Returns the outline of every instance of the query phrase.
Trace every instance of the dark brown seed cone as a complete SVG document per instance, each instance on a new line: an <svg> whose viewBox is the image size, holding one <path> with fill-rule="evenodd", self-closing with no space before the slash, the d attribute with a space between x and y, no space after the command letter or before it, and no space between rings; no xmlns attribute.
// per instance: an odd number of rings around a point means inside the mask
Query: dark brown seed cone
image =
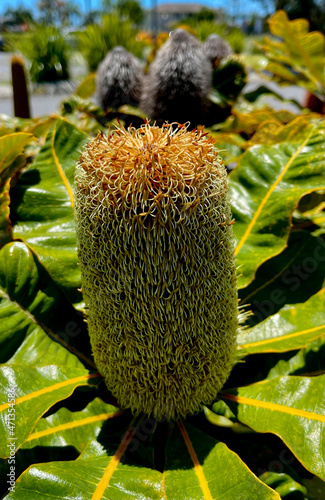
<svg viewBox="0 0 325 500"><path fill-rule="evenodd" d="M154 119L157 124L161 124L167 120L182 123L189 121L192 127L203 123L208 104L207 96L211 88L212 78L211 61L205 56L201 42L185 30L179 28L173 31L169 39L159 50L154 61L149 68L149 72L145 79L140 102L140 107L148 117Z"/></svg>
<svg viewBox="0 0 325 500"><path fill-rule="evenodd" d="M135 413L144 412L159 418L173 419L196 412L214 400L229 374L233 363L238 322L236 280L231 213L227 193L226 172L213 146L214 141L201 131L190 132L183 126L174 131L172 124L162 128L146 125L137 130L120 128L107 136L100 134L86 146L77 166L75 195L78 250L82 274L82 287L88 311L88 325L95 361L109 388L122 407L129 408Z"/></svg>
<svg viewBox="0 0 325 500"><path fill-rule="evenodd" d="M143 81L144 73L141 64L135 56L122 47L117 46L107 54L105 58L99 66L96 77L96 93L98 104L104 109L108 108L117 109L121 106L126 104L128 105L137 106L139 102Z"/></svg>
<svg viewBox="0 0 325 500"><path fill-rule="evenodd" d="M25 72L24 67L24 62L22 58L18 56L13 56L11 60L12 82L13 90L14 112L14 116L22 118L31 118L30 112L29 99Z"/></svg>
<svg viewBox="0 0 325 500"><path fill-rule="evenodd" d="M211 34L206 40L203 45L203 50L207 57L211 60L213 67L219 66L221 60L233 54L233 51L231 47L228 42L218 35L216 34Z"/></svg>

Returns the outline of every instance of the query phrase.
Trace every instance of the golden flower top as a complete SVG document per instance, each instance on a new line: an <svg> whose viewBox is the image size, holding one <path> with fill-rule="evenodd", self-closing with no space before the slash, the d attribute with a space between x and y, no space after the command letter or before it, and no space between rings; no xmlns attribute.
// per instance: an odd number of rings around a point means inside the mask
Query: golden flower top
<svg viewBox="0 0 325 500"><path fill-rule="evenodd" d="M189 131L185 125L180 125L175 129L171 123L161 127L151 126L147 123L138 129L131 128L127 130L120 125L115 131L110 131L107 136L100 132L94 140L88 144L80 159L79 164L86 173L87 181L83 183L82 177L78 176L77 180L78 188L88 190L95 189L100 199L105 196L108 200L115 201L128 199L135 193L141 193L147 200L156 201L167 195L172 197L176 193L185 197L199 195L209 176L218 175L220 166L220 159L214 147L214 139L201 129ZM108 195L104 193L109 191Z"/></svg>

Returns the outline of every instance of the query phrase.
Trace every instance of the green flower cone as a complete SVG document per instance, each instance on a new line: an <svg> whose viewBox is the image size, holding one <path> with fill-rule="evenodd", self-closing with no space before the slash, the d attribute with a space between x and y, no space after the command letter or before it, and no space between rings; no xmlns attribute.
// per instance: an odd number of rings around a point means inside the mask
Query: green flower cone
<svg viewBox="0 0 325 500"><path fill-rule="evenodd" d="M85 147L77 165L75 195L78 250L82 274L82 287L87 307L88 325L95 361L109 389L123 408L130 408L135 413L153 414L157 418L175 419L196 412L214 400L229 374L234 361L238 324L236 273L233 243L232 218L227 193L226 171L214 147L214 141L201 130L189 132L185 126L166 125L161 128L145 124L139 130L119 128L105 136L101 133Z"/></svg>

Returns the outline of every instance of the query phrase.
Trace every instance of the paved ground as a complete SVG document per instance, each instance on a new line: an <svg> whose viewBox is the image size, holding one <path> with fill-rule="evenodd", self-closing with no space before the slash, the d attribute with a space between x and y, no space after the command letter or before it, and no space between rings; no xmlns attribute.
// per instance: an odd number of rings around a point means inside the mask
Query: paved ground
<svg viewBox="0 0 325 500"><path fill-rule="evenodd" d="M76 57L74 62L71 66L71 73L72 81L71 85L66 85L67 89L61 87L57 93L53 93L53 88L50 89L52 95L43 95L30 91L30 104L32 117L36 117L53 113L58 110L61 101L71 94L71 89L75 88L77 85L87 73L87 69L85 64L80 57ZM12 96L11 75L11 68L10 63L12 54L0 52L0 114L5 114L9 116L14 116Z"/></svg>

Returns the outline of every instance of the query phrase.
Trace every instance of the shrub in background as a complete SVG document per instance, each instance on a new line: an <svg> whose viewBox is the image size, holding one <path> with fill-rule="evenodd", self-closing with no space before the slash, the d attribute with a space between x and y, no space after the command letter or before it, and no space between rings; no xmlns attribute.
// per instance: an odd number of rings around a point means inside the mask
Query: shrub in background
<svg viewBox="0 0 325 500"><path fill-rule="evenodd" d="M30 65L30 76L32 81L37 83L54 82L61 80L65 80L69 78L68 62L69 54L65 37L61 34L57 28L53 27L38 26L28 32L13 38L7 42L10 50L18 51L24 55L29 61Z"/></svg>
<svg viewBox="0 0 325 500"><path fill-rule="evenodd" d="M127 50L140 58L142 54L143 44L136 40L137 30L132 27L130 21L126 20L120 20L118 16L114 14L105 15L100 24L92 24L87 26L86 30L78 33L79 44L79 48L83 54L88 64L90 71L95 71L100 63L108 52L118 45L122 46Z"/></svg>
<svg viewBox="0 0 325 500"><path fill-rule="evenodd" d="M14 115L17 117L26 118L30 118L30 113L29 98L26 77L24 65L24 61L21 57L17 56L13 56L11 60L12 83L13 89L14 111Z"/></svg>
<svg viewBox="0 0 325 500"><path fill-rule="evenodd" d="M209 21L202 21L194 24L188 23L194 30L196 35L201 41L205 41L209 35L213 34L217 34L226 40L227 40L230 45L235 53L239 53L243 50L244 44L244 36L239 28L231 28L223 24L217 24L213 22Z"/></svg>

